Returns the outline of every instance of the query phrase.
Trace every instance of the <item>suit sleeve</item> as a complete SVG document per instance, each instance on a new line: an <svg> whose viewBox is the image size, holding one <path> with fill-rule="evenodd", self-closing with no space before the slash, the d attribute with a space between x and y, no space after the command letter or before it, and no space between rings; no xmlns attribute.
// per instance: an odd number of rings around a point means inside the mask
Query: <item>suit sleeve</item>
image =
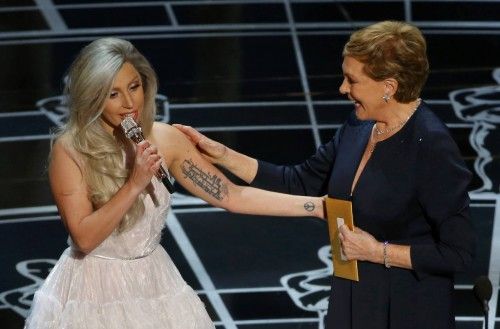
<svg viewBox="0 0 500 329"><path fill-rule="evenodd" d="M470 221L469 208L470 201L467 192L467 188L471 178L471 173L465 166L457 146L445 128L444 128L422 142L418 166L418 198L428 222L432 230L433 243L411 245L411 258L413 267L420 279L430 274L440 275L447 275L465 270L472 261L475 247L475 235Z"/></svg>
<svg viewBox="0 0 500 329"><path fill-rule="evenodd" d="M330 174L335 160L336 150L342 129L340 128L333 139L327 143L320 146L315 154L301 164L288 166L276 165L260 160L258 162L258 170L256 176L251 185L260 188L273 191L291 194L301 195L318 196L326 194Z"/></svg>

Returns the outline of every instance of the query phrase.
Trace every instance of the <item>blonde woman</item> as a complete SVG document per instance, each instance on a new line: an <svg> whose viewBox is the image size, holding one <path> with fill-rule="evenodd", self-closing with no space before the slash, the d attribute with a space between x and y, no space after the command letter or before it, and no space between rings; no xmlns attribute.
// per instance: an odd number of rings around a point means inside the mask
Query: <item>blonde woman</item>
<svg viewBox="0 0 500 329"><path fill-rule="evenodd" d="M168 255L159 243L162 230L170 204L170 195L155 175L161 164L190 192L217 207L241 213L283 216L309 216L324 217L321 198L293 196L234 185L202 157L182 133L169 125L154 122L157 85L155 74L147 60L128 41L112 38L104 38L92 42L82 50L70 68L66 91L70 110L70 119L55 140L50 157L49 179L54 198L65 226L70 234L70 246L63 254L41 288L35 295L30 316L26 321L25 328L175 328L179 329L215 328L198 296L183 280ZM119 125L126 116L130 116L141 124L146 140L136 146L123 135Z"/></svg>

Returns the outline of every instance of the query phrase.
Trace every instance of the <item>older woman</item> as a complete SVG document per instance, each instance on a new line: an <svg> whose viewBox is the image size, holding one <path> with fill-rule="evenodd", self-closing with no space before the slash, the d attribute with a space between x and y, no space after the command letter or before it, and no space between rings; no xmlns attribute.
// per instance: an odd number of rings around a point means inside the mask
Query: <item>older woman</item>
<svg viewBox="0 0 500 329"><path fill-rule="evenodd" d="M340 236L343 250L348 258L358 260L360 282L333 277L326 327L332 329L434 328L439 329L454 328L452 305L453 275L470 265L474 248L474 237L469 219L469 199L466 191L471 175L464 165L457 147L445 126L419 97L428 74L425 40L417 27L401 22L385 21L364 28L352 34L343 51L343 81L339 90L353 102L354 111L332 140L319 148L316 154L301 164L293 166L277 166L247 157L209 139L187 126L178 126L205 154L208 159L225 167L252 185L283 192L316 196L327 194L332 197L352 201L356 227L353 232L342 226Z"/></svg>

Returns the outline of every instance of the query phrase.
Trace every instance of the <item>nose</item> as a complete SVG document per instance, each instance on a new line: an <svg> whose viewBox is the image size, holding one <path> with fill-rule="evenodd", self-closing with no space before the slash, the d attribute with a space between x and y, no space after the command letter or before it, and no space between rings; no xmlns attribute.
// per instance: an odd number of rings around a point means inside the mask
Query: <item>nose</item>
<svg viewBox="0 0 500 329"><path fill-rule="evenodd" d="M339 92L344 95L349 93L349 86L346 80L346 78L344 78L339 88Z"/></svg>
<svg viewBox="0 0 500 329"><path fill-rule="evenodd" d="M129 93L125 93L123 94L122 103L122 107L128 109L129 109L133 108L133 99L131 94Z"/></svg>

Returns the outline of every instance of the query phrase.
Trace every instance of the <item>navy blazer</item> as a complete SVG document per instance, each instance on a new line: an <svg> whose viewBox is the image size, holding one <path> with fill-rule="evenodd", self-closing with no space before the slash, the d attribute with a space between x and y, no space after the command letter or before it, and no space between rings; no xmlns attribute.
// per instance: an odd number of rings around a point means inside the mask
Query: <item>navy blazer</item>
<svg viewBox="0 0 500 329"><path fill-rule="evenodd" d="M326 323L327 329L383 329L392 328L405 329L454 328L454 317L452 308L453 274L464 269L471 263L475 246L475 237L470 223L467 187L471 178L471 172L466 168L457 146L443 122L422 103L407 123L395 134L386 140L379 142L361 174L351 196L352 182L371 133L374 122L357 120L353 113L331 141L321 146L313 156L301 164L290 166L277 166L259 160L258 171L252 185L262 188L293 194L320 196L327 194L332 197L348 200L352 200L355 225L373 235L377 240L410 246L413 270L392 267L388 269L382 265L369 262L358 262L360 282L333 277L329 307Z"/></svg>

